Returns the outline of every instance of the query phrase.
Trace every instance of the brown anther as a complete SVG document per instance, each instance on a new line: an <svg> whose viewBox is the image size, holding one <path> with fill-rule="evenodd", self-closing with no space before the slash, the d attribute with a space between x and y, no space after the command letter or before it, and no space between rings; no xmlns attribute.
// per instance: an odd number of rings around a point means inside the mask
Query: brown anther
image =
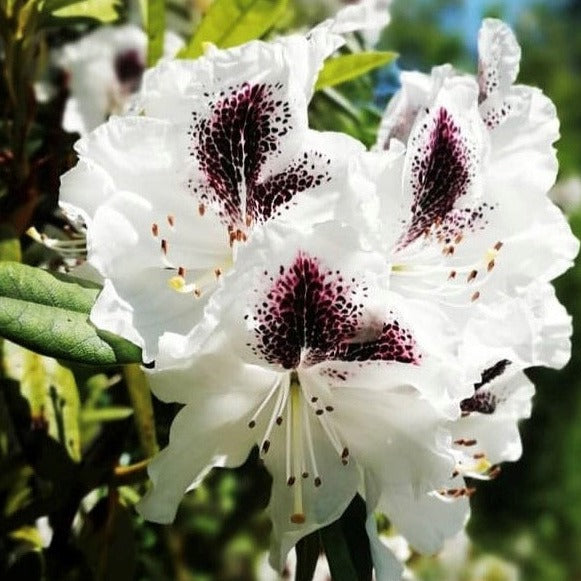
<svg viewBox="0 0 581 581"><path fill-rule="evenodd" d="M328 405L324 407L327 412L332 412L334 411L334 407L329 405Z"/></svg>
<svg viewBox="0 0 581 581"><path fill-rule="evenodd" d="M155 223L153 223L151 227L152 236L157 237L159 233L159 229L157 224Z"/></svg>
<svg viewBox="0 0 581 581"><path fill-rule="evenodd" d="M262 453L265 454L267 453L270 447L270 442L269 440L265 440L263 443L262 448Z"/></svg>
<svg viewBox="0 0 581 581"><path fill-rule="evenodd" d="M487 472L487 476L491 479L495 479L499 475L501 471L501 467L499 466L494 466Z"/></svg>
<svg viewBox="0 0 581 581"><path fill-rule="evenodd" d="M302 524L305 522L306 518L304 514L300 513L296 513L292 515L291 514L290 521L294 524Z"/></svg>
<svg viewBox="0 0 581 581"><path fill-rule="evenodd" d="M476 460L478 460L486 457L485 453L475 453L474 455L473 453L473 458Z"/></svg>
<svg viewBox="0 0 581 581"><path fill-rule="evenodd" d="M454 478L458 476L459 474L458 470L454 470L452 474L452 478Z"/></svg>
<svg viewBox="0 0 581 581"><path fill-rule="evenodd" d="M218 278L221 276L222 272L223 271L219 268L217 268L213 271L217 279Z"/></svg>
<svg viewBox="0 0 581 581"><path fill-rule="evenodd" d="M467 282L471 282L472 281L477 277L478 273L478 271L476 270L472 270L468 276L467 278Z"/></svg>
<svg viewBox="0 0 581 581"><path fill-rule="evenodd" d="M495 266L495 262L494 260L490 260L487 266L487 271L490 272Z"/></svg>
<svg viewBox="0 0 581 581"><path fill-rule="evenodd" d="M474 302L480 297L480 293L481 292L477 291L471 296L471 301Z"/></svg>
<svg viewBox="0 0 581 581"><path fill-rule="evenodd" d="M454 246L449 245L451 246L444 247L444 250L443 248L442 253L446 256L448 256L453 255L455 250L454 247Z"/></svg>
<svg viewBox="0 0 581 581"><path fill-rule="evenodd" d="M175 223L175 218L173 215L169 214L167 216L167 221L170 227L173 227Z"/></svg>
<svg viewBox="0 0 581 581"><path fill-rule="evenodd" d="M305 479L309 477L309 473L305 471L305 472L302 473L302 478Z"/></svg>
<svg viewBox="0 0 581 581"><path fill-rule="evenodd" d="M448 278L449 280L454 279L456 278L457 272L454 270L452 270L449 275Z"/></svg>
<svg viewBox="0 0 581 581"><path fill-rule="evenodd" d="M161 249L164 254L167 255L168 249L168 244L166 239L162 239L161 242Z"/></svg>
<svg viewBox="0 0 581 581"><path fill-rule="evenodd" d="M251 429L255 427L256 426L256 422L253 420L252 420L248 423L248 427Z"/></svg>
<svg viewBox="0 0 581 581"><path fill-rule="evenodd" d="M282 416L278 416L276 419L276 424L280 426L283 422L283 420Z"/></svg>
<svg viewBox="0 0 581 581"><path fill-rule="evenodd" d="M317 409L315 413L317 414L315 415L321 416L319 415L323 415L324 411L325 410L319 409Z"/></svg>
<svg viewBox="0 0 581 581"><path fill-rule="evenodd" d="M184 267L180 266L179 268L178 266L178 276L183 277L185 277L185 272L186 272Z"/></svg>
<svg viewBox="0 0 581 581"><path fill-rule="evenodd" d="M451 496L457 497L459 490L457 489L449 489L447 490L446 491L446 495Z"/></svg>
<svg viewBox="0 0 581 581"><path fill-rule="evenodd" d="M477 440L475 439L465 439L461 438L454 441L454 444L458 445L469 446L467 447L473 446L477 444Z"/></svg>
<svg viewBox="0 0 581 581"><path fill-rule="evenodd" d="M459 244L462 240L463 239L463 235L462 234L458 234L455 238L454 242L456 243L454 244Z"/></svg>
<svg viewBox="0 0 581 581"><path fill-rule="evenodd" d="M318 401L318 397L314 396L312 398L311 396L311 401L312 403L316 403Z"/></svg>
<svg viewBox="0 0 581 581"><path fill-rule="evenodd" d="M503 244L503 243L499 241L494 245L494 249L497 251L498 251L502 248Z"/></svg>
<svg viewBox="0 0 581 581"><path fill-rule="evenodd" d="M197 298L201 297L202 293L200 289L196 289L192 292L194 292L194 296Z"/></svg>
<svg viewBox="0 0 581 581"><path fill-rule="evenodd" d="M346 446L342 451L341 458L347 458L349 455L349 450Z"/></svg>
<svg viewBox="0 0 581 581"><path fill-rule="evenodd" d="M294 476L290 476L287 481L287 485L290 486L294 485L294 484L296 480Z"/></svg>
<svg viewBox="0 0 581 581"><path fill-rule="evenodd" d="M205 205L202 203L200 203L198 207L198 211L200 216L203 216L205 213Z"/></svg>
<svg viewBox="0 0 581 581"><path fill-rule="evenodd" d="M320 487L322 483L322 481L320 477L316 477L314 480L314 483L315 487Z"/></svg>

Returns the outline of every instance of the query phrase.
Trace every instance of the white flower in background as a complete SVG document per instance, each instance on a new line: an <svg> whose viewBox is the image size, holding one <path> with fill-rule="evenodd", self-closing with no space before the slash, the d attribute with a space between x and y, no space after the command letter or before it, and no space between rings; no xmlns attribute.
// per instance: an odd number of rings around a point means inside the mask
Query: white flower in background
<svg viewBox="0 0 581 581"><path fill-rule="evenodd" d="M309 37L293 36L271 43L257 41L229 50L212 49L195 61L167 61L146 72L137 102L145 116L114 117L77 143L78 165L62 177L61 204L70 216L81 216L87 225L88 260L107 280L90 317L97 326L119 334L143 347L146 361L156 357L160 339L170 342L174 357L187 347L182 342L186 337L194 350L203 310L220 278L231 266L238 250L256 226L280 218L306 225L332 217L341 191L351 179L347 162L365 148L358 142L342 134L314 132L308 128L307 107L321 63L343 40L325 30L314 30Z"/></svg>
<svg viewBox="0 0 581 581"><path fill-rule="evenodd" d="M66 131L86 134L104 122L110 115L123 113L127 108L130 96L138 90L146 64L147 37L144 31L135 25L130 24L116 27L108 26L101 27L78 40L61 47L54 58L56 65L65 71L70 96L66 103L63 118L63 127ZM164 53L168 57L172 57L183 45L183 41L174 33L166 31Z"/></svg>
<svg viewBox="0 0 581 581"><path fill-rule="evenodd" d="M236 466L245 460L254 445L258 445L267 468L273 477L270 512L273 523L272 563L280 571L290 549L303 536L339 518L357 491L364 492L368 510L381 509L416 548L431 554L464 525L468 510L466 495L445 503L436 490L462 487L459 477L452 476L456 463L451 437L445 426L461 414L457 403L474 392L443 347L448 342L446 330L429 302L410 301L389 291L382 256L361 250L356 231L327 222L310 233L292 233L270 226L240 252L235 271L215 296L215 306L221 306L221 322L205 352L191 359L184 367L150 375L153 392L162 399L186 404L173 422L169 445L149 466L154 488L141 504L140 511L150 520L170 522L185 491L212 465ZM380 579L399 579L400 564L377 543L374 547L374 561Z"/></svg>

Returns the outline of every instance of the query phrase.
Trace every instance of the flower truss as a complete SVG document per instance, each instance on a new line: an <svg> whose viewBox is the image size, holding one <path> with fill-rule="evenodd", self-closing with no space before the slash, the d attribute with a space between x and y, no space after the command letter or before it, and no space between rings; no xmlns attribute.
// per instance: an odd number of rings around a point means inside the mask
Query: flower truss
<svg viewBox="0 0 581 581"><path fill-rule="evenodd" d="M89 259L106 281L90 318L100 327L124 336L143 347L145 360L157 360L151 387L160 399L185 403L172 426L169 446L149 465L154 487L139 506L146 518L170 523L185 491L196 485L211 466L239 466L256 445L273 480L269 509L273 524L271 563L280 570L298 539L339 518L357 492L365 498L369 515L367 528L378 579L399 579L402 567L377 539L372 512L381 509L414 549L431 554L465 525L471 492L462 477L494 478L498 463L521 455L517 421L528 416L533 388L522 371L533 365L563 366L569 357L570 319L555 297L550 281L569 267L579 247L562 215L546 196L557 174L553 143L559 135L553 104L536 89L515 85L520 50L512 33L500 22L488 20L481 31L479 78L457 74L450 66L436 68L431 76L408 73L384 117L374 153L346 135L309 130L306 110L322 61L340 45L341 22L269 43L253 42L224 52L212 47L197 61L166 61L146 73L133 107L140 115L113 118L78 142L79 164L62 179L62 205L69 215L86 223Z"/></svg>
<svg viewBox="0 0 581 581"><path fill-rule="evenodd" d="M68 44L61 48L54 57L56 65L65 71L67 86L70 92L63 116L63 127L66 131L79 133L83 136L104 122L110 115L124 112L128 104L130 96L138 89L146 64L147 37L144 31L135 25L129 24L115 27L101 27L77 41ZM184 42L174 33L168 31L165 36L164 54L169 57L175 55Z"/></svg>

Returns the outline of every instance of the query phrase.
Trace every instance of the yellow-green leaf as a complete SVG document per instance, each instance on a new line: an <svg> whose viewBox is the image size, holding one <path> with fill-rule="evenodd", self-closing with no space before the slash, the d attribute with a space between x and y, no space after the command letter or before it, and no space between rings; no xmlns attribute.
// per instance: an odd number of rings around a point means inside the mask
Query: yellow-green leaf
<svg viewBox="0 0 581 581"><path fill-rule="evenodd" d="M165 24L165 7L164 0L147 0L147 9L146 28L148 39L147 61L149 67L154 66L163 55Z"/></svg>
<svg viewBox="0 0 581 581"><path fill-rule="evenodd" d="M211 43L221 48L233 47L262 36L278 21L286 6L287 0L215 0L206 13L189 44L177 54L181 58L196 58L202 54L204 43Z"/></svg>
<svg viewBox="0 0 581 581"><path fill-rule="evenodd" d="M316 90L334 86L353 79L362 75L374 69L387 65L397 57L397 53L391 52L369 51L365 52L343 55L327 60L320 72L315 87Z"/></svg>
<svg viewBox="0 0 581 581"><path fill-rule="evenodd" d="M44 3L42 11L55 18L63 19L86 18L97 20L103 23L115 22L118 18L118 12L122 0L48 0Z"/></svg>
<svg viewBox="0 0 581 581"><path fill-rule="evenodd" d="M70 370L62 366L54 359L39 355L5 340L3 353L4 369L7 376L20 383L21 394L29 401L32 421L48 425L48 434L61 443L67 450L72 459L76 461L80 459L79 414L79 396L74 376Z"/></svg>

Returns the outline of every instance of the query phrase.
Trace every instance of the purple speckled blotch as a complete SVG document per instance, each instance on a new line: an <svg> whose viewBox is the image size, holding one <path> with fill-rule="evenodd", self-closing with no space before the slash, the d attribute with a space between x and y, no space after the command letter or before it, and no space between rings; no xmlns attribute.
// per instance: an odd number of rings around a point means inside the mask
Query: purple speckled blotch
<svg viewBox="0 0 581 581"><path fill-rule="evenodd" d="M326 166L331 162L318 152L302 150L279 174L265 176L262 171L267 161L281 155L282 140L294 127L289 103L278 96L282 88L282 84L256 84L244 83L220 92L210 107L211 112L209 116L194 114L190 134L192 138L190 155L196 159L203 178L201 182L190 180L190 188L203 206L207 204L215 208L222 222L232 230L242 229L255 221L262 222L288 207L298 193L318 186L330 179Z"/></svg>
<svg viewBox="0 0 581 581"><path fill-rule="evenodd" d="M410 177L413 194L413 200L411 208L412 217L398 244L399 249L404 248L422 236L434 236L440 243L449 244L460 237L468 229L472 230L483 221L486 210L491 208L485 203L475 208L456 208L457 201L466 195L475 177L475 151L469 140L463 133L447 109L441 107L432 115L428 114L419 131L411 140L410 151L416 151L412 159Z"/></svg>
<svg viewBox="0 0 581 581"><path fill-rule="evenodd" d="M278 364L287 369L313 365L326 361L393 361L418 364L421 357L411 333L405 329L395 320L380 323L368 329L364 325L364 304L359 302L367 297L367 287L361 285L354 278L346 279L339 270L332 270L323 266L318 259L300 251L289 267L281 266L277 272L264 271L263 276L267 281L268 291L256 291L261 297L254 306L251 317L253 321L256 337L255 343L249 344L254 353L272 364ZM338 379L346 379L344 374L327 370L323 373Z"/></svg>
<svg viewBox="0 0 581 581"><path fill-rule="evenodd" d="M509 365L511 365L511 361L505 359L499 361L492 366L484 370L481 375L481 381L474 385L475 391L473 396L462 401L460 405L461 411L466 413L471 412L478 412L484 414L492 414L496 409L498 398L491 392L487 386L494 380L502 375L506 370Z"/></svg>

